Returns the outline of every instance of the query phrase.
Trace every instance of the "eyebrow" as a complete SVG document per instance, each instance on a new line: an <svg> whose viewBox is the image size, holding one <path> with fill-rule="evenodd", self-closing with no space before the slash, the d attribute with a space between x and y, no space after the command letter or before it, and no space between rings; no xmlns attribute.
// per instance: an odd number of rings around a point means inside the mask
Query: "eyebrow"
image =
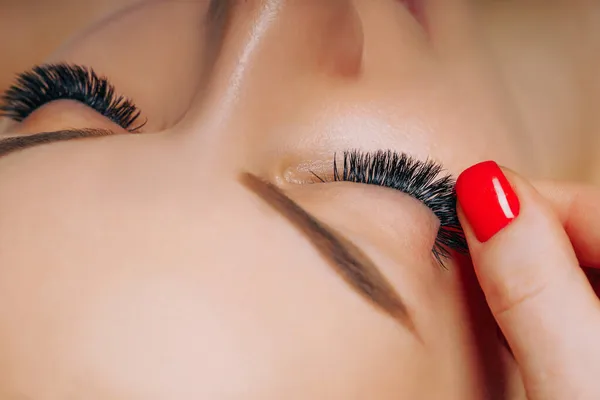
<svg viewBox="0 0 600 400"><path fill-rule="evenodd" d="M105 129L72 129L49 132L45 132L24 136L16 136L0 139L0 158L14 152L46 144L57 142L96 137L116 135L117 133L113 131Z"/></svg>
<svg viewBox="0 0 600 400"><path fill-rule="evenodd" d="M319 221L301 207L276 186L248 173L241 175L241 183L283 216L306 237L320 254L344 281L348 284L358 293L377 308L389 315L407 328L416 335L414 324L407 306L401 297L379 269L367 255L348 239L324 223ZM118 134L110 130L98 129L73 129L50 132L45 132L24 136L11 137L0 140L0 157L19 151L41 145L64 141L115 135Z"/></svg>
<svg viewBox="0 0 600 400"><path fill-rule="evenodd" d="M249 173L243 173L240 179L241 183L284 217L307 238L325 260L346 283L370 303L402 324L417 337L414 324L407 306L393 286L367 255L348 239L326 224L319 221L286 195L283 191L273 184L265 181Z"/></svg>

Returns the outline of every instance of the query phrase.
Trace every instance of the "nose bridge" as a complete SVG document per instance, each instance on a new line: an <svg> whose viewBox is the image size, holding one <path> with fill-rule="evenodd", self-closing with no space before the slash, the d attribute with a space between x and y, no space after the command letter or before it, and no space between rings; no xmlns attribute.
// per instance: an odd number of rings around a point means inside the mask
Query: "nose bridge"
<svg viewBox="0 0 600 400"><path fill-rule="evenodd" d="M281 126L286 126L299 115L308 98L321 98L328 90L330 81L341 80L345 82L359 76L362 64L363 46L362 23L352 0L213 0L228 9L214 9L221 13L224 31L205 83L199 91L186 119L177 127L183 132L189 132L189 148L212 149L203 153L202 162L208 165L229 163L229 169L243 162L249 156L248 149L256 149L259 143L263 144L277 136Z"/></svg>
<svg viewBox="0 0 600 400"><path fill-rule="evenodd" d="M250 21L251 29L247 32L248 36L242 39L240 43L246 51L260 43L272 48L286 51L289 61L293 60L305 68L323 66L333 67L332 72L345 72L349 63L353 64L360 60L363 39L360 21L352 0L251 0L246 2L239 2L233 11L233 19Z"/></svg>
<svg viewBox="0 0 600 400"><path fill-rule="evenodd" d="M351 0L249 0L245 1L229 1L231 8L226 31L214 69L212 79L223 110L226 104L240 98L240 93L245 92L248 87L264 80L271 82L278 81L283 85L287 82L293 82L307 75L326 75L332 77L350 77L360 72L363 49L363 33L360 19Z"/></svg>
<svg viewBox="0 0 600 400"><path fill-rule="evenodd" d="M265 47L270 47L274 51L279 51L282 56L283 67L290 72L307 71L326 73L334 75L348 75L357 72L360 67L363 47L363 37L362 26L352 0L263 0L263 9L274 11L270 14L271 20L270 29L265 31Z"/></svg>

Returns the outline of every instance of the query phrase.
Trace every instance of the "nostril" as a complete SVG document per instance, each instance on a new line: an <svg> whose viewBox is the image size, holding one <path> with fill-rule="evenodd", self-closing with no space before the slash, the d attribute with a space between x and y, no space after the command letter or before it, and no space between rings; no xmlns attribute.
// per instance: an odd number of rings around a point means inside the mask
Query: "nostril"
<svg viewBox="0 0 600 400"><path fill-rule="evenodd" d="M417 14L420 8L419 6L421 2L420 0L397 0L401 3L404 4L407 9L414 15Z"/></svg>
<svg viewBox="0 0 600 400"><path fill-rule="evenodd" d="M357 75L361 71L364 42L364 36L362 22L358 13L354 6L346 4L341 4L340 9L335 12L331 12L328 23L323 25L325 30L322 40L323 40L321 58L324 69L336 75L349 77Z"/></svg>
<svg viewBox="0 0 600 400"><path fill-rule="evenodd" d="M425 7L424 0L397 0L402 3L413 16L417 22L425 28L426 26Z"/></svg>

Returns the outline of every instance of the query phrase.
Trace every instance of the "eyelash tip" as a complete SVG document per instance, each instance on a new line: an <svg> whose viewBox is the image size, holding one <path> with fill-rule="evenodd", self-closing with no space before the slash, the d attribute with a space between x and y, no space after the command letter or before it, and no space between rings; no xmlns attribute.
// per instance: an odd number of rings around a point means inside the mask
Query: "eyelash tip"
<svg viewBox="0 0 600 400"><path fill-rule="evenodd" d="M21 122L36 110L46 104L58 100L74 100L86 105L128 130L135 124L140 115L140 111L130 99L117 94L115 88L105 76L98 75L92 68L80 65L67 63L59 63L55 64L41 64L17 75L15 81L0 97L0 115L10 118L17 122ZM135 129L139 130L145 123Z"/></svg>
<svg viewBox="0 0 600 400"><path fill-rule="evenodd" d="M446 269L444 260L452 257L450 251L467 252L468 248L456 211L455 181L440 163L428 157L425 161L419 160L410 155L389 150L380 150L372 152L366 152L356 149L343 152L343 168L341 175L338 167L337 154L334 154L333 171L333 181L343 181L383 186L401 191L415 198L431 209L440 222L440 226L434 247L432 251L435 258L442 267Z"/></svg>

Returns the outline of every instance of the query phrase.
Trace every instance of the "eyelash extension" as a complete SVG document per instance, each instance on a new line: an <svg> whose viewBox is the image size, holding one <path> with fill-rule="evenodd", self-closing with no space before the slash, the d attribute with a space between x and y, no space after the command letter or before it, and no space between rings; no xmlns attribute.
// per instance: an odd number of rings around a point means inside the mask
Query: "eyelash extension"
<svg viewBox="0 0 600 400"><path fill-rule="evenodd" d="M136 125L141 113L135 104L129 99L116 93L114 86L110 83L106 77L97 75L93 69L83 66L82 65L64 64L47 64L35 66L31 70L18 75L15 82L0 98L0 116L10 118L15 121L21 122L36 110L44 105L57 100L73 100L81 102L131 132L136 132L143 127L144 123Z"/></svg>
<svg viewBox="0 0 600 400"><path fill-rule="evenodd" d="M356 150L343 152L343 168L340 174L336 156L334 156L333 175L333 180L366 184L381 186L401 191L415 198L431 209L440 221L440 228L432 252L439 264L444 267L444 260L450 258L450 250L454 250L460 253L466 253L468 249L466 240L456 212L456 197L454 189L455 181L450 175L443 173L444 169L441 165L431 160L423 161L414 158L406 154L389 151L363 152Z"/></svg>

